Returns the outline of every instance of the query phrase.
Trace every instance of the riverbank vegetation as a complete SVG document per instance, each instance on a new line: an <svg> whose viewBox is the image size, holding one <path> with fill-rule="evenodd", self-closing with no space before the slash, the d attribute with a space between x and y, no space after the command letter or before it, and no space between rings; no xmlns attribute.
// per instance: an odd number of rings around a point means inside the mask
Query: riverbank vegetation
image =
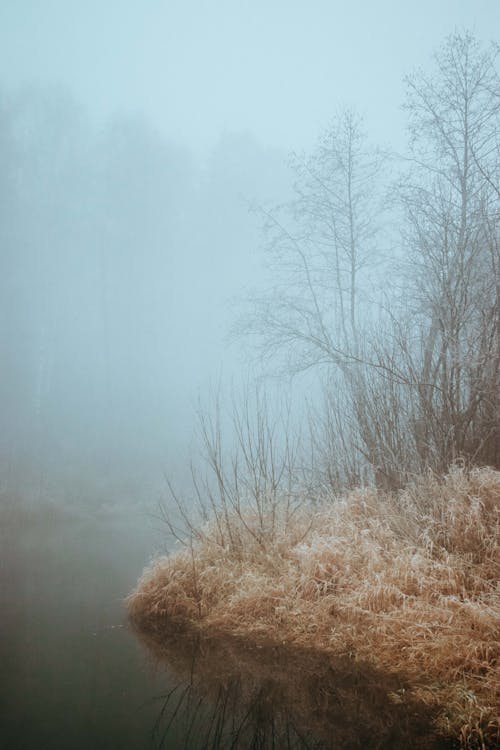
<svg viewBox="0 0 500 750"><path fill-rule="evenodd" d="M197 529L189 544L172 556L160 558L147 569L128 601L130 616L139 629L160 634L172 627L243 636L253 641L313 649L368 663L391 674L404 674L412 687L397 700L422 700L438 709L436 732L461 742L463 747L494 747L500 738L497 714L499 682L498 666L500 616L498 586L500 473L489 469L475 469L470 472L454 468L446 477L422 476L396 495L372 489L353 491L341 499L324 498L292 506L288 498L242 507L219 506L211 522Z"/></svg>
<svg viewBox="0 0 500 750"><path fill-rule="evenodd" d="M326 130L312 155L292 157L295 179L293 200L274 209L262 209L270 275L269 287L251 297L234 330L254 344L271 370L300 377L316 374L325 394L302 416L286 412L285 425L279 421L274 397L234 407L229 455L222 447L220 409L214 420L201 417L201 431L211 476L205 482L195 472L193 498L184 503L172 492L178 511L166 514L167 527L185 545L173 556L158 559L145 573L127 602L132 619L141 629L161 635L167 625L317 651L372 664L378 670L404 675L409 687L396 700L424 702L434 710L437 735L468 748L494 747L500 742L498 653L500 618L498 553L500 482L499 424L500 324L498 230L498 80L495 45L484 48L470 33L452 35L434 57L434 73L418 72L406 79L409 144L405 156L397 157L370 146L360 118L352 111L343 112Z"/></svg>

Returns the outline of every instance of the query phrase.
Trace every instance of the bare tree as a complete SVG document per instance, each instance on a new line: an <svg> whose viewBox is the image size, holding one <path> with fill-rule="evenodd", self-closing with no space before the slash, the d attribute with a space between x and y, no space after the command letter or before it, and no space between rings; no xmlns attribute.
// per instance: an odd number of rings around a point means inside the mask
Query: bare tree
<svg viewBox="0 0 500 750"><path fill-rule="evenodd" d="M411 473L429 467L444 472L454 460L500 465L498 431L499 413L500 331L498 227L498 183L499 83L495 65L496 48L483 49L470 33L452 35L436 55L434 74L417 73L406 79L410 142L403 175L391 193L399 210L404 266L394 264L392 275L400 274L400 293L379 309L376 327L369 320L375 308L360 298L360 271L373 256L378 227L376 186L381 164L378 154L367 150L357 117L348 112L330 129L311 158L294 158L296 201L284 211L265 213L278 281L270 293L258 300L251 330L261 336L264 352L272 356L285 350L287 370L295 372L327 364L329 391L321 436L324 440L328 476L351 483L362 481L368 466L377 484L392 487L405 483Z"/></svg>
<svg viewBox="0 0 500 750"><path fill-rule="evenodd" d="M436 74L431 78L422 73L407 78L407 107L410 130L410 170L398 187L398 197L405 214L404 234L408 253L408 287L414 324L411 329L416 344L411 345L407 335L400 347L408 369L418 381L414 402L414 426L416 447L424 463L432 456L432 462L442 469L453 459L461 456L476 461L498 464L500 457L497 447L499 350L498 197L495 190L495 180L499 173L498 144L500 101L499 78L494 66L495 50L483 51L472 36L468 33L450 37L435 58Z"/></svg>
<svg viewBox="0 0 500 750"><path fill-rule="evenodd" d="M394 190L396 202L402 209L401 231L406 255L403 299L392 299L385 328L372 338L355 378L345 379L350 407L343 412L355 418L358 431L353 444L372 467L377 484L391 487L403 484L411 473L430 467L443 473L457 459L472 463L499 465L500 308L499 303L498 203L495 185L498 181L499 81L494 65L496 49L483 50L469 33L450 36L436 56L433 77L420 72L406 79L410 138L407 171Z"/></svg>
<svg viewBox="0 0 500 750"><path fill-rule="evenodd" d="M274 357L278 351L285 354L287 371L298 372L322 364L344 366L347 354L355 356L358 341L361 311L359 302L360 274L367 265L375 262L378 203L376 184L381 174L382 155L368 146L360 117L352 111L346 111L325 131L311 157L292 155L291 163L295 178L293 201L272 211L258 210L263 214L268 251L274 273L272 290L260 297L252 299L252 313L242 322L244 332L257 334L264 355Z"/></svg>

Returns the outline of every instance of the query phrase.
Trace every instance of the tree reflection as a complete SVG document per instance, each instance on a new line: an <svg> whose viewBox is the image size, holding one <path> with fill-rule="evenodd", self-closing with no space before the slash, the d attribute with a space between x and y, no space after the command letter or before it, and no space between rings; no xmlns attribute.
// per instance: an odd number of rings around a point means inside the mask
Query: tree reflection
<svg viewBox="0 0 500 750"><path fill-rule="evenodd" d="M443 738L437 736L433 723L437 713L436 708L431 709L410 690L401 676L385 673L366 663L361 663L348 656L334 656L312 653L302 648L269 645L251 646L236 638L205 637L192 633L150 633L138 632L138 636L158 663L168 668L169 674L174 677L175 686L160 698L161 706L152 734L152 745L157 748L272 750L277 749L350 750L356 748L414 748L425 749L450 747Z"/></svg>

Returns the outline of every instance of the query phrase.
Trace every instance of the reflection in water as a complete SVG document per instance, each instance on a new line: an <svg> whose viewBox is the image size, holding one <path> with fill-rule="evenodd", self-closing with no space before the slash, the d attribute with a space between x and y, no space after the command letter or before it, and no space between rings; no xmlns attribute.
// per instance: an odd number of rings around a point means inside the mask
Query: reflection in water
<svg viewBox="0 0 500 750"><path fill-rule="evenodd" d="M270 646L250 647L240 640L208 637L192 634L138 634L150 651L177 679L177 685L161 698L161 705L153 731L153 746L157 748L185 747L189 750L211 748L252 748L265 750L273 748L304 748L346 750L356 748L443 748L448 746L433 733L433 718L425 704L409 698L403 681L395 675L384 674L367 664L359 663L348 657L332 657L310 653L303 649Z"/></svg>

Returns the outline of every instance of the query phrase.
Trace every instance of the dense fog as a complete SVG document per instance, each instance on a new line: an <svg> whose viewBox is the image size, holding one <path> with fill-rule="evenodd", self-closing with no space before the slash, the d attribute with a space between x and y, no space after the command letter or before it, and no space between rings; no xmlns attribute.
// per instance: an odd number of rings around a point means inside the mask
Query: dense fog
<svg viewBox="0 0 500 750"><path fill-rule="evenodd" d="M1 98L2 197L2 289L2 469L7 478L31 477L37 482L65 474L70 484L86 474L119 473L130 480L135 472L157 472L170 464L177 448L189 439L197 396L211 378L231 375L239 359L225 343L235 300L258 276L258 224L249 212L249 201L280 198L288 188L284 154L259 144L251 135L222 135L205 165L196 164L187 148L172 144L143 119L118 116L100 131L90 126L82 107L63 89L31 86Z"/></svg>
<svg viewBox="0 0 500 750"><path fill-rule="evenodd" d="M500 272L498 200L500 194L498 46L490 38L500 27L499 0L350 1L316 0L0 0L0 612L0 728L4 747L97 748L285 747L345 747L439 747L438 734L466 747L497 747L495 649L495 519L499 474ZM206 625L233 637L230 644L177 638L178 633L201 635ZM159 638L141 638L151 653L147 658L133 634L134 626ZM253 653L254 635L278 646Z"/></svg>
<svg viewBox="0 0 500 750"><path fill-rule="evenodd" d="M403 11L398 3L384 2L377 8L358 3L349 12L333 4L261 3L91 3L77 8L61 2L44 3L5 3L0 11L0 295L1 407L0 463L4 490L26 496L75 496L83 500L112 493L151 499L164 473L178 472L189 461L197 401L206 402L210 384L246 380L252 355L247 341L227 339L248 289L258 289L264 276L262 214L249 209L272 207L288 199L295 179L289 164L289 151L307 152L341 106L355 105L364 116L364 127L371 140L399 149L405 140L401 108L402 74L428 59L433 48L450 30L450 8L454 22L489 32L495 3L447 3L431 11L434 27L429 30L430 3Z"/></svg>

